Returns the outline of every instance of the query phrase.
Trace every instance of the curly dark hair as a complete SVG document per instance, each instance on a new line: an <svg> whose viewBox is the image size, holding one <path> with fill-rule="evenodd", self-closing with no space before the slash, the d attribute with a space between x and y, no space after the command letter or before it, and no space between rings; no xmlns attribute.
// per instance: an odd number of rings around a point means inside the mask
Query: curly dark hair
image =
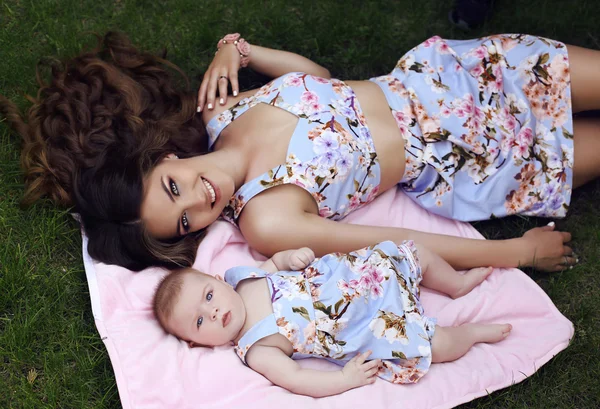
<svg viewBox="0 0 600 409"><path fill-rule="evenodd" d="M44 196L60 206L72 206L80 214L82 223L89 240L88 251L96 260L137 270L153 265L166 266L188 266L193 263L198 242L198 235L167 241L154 240L147 232L140 218L144 178L167 153L174 153L181 157L189 157L205 153L207 148L206 132L200 116L196 114L196 97L194 93L176 89L167 69L175 70L188 80L180 69L163 58L137 50L123 33L110 32L98 39L98 47L69 60L51 63L51 81L47 84L42 81L38 65L37 78L40 88L36 98L29 98L34 105L23 116L13 103L0 95L0 111L22 138L21 164L25 174L26 187L22 203L27 206Z"/></svg>

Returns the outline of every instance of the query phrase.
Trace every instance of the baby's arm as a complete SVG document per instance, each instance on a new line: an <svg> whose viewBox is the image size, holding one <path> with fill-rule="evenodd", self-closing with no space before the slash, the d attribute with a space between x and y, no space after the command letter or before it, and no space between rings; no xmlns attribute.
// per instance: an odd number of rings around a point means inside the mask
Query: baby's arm
<svg viewBox="0 0 600 409"><path fill-rule="evenodd" d="M372 351L360 354L351 359L341 370L331 371L323 371L304 368L285 354L280 348L260 345L255 345L247 352L246 361L251 368L264 376L274 384L282 387L296 394L311 396L316 398L338 394L357 387L373 383L379 368L380 360L365 361Z"/></svg>
<svg viewBox="0 0 600 409"><path fill-rule="evenodd" d="M295 250L288 250L277 252L269 259L262 264L260 268L270 273L274 273L283 270L299 270L305 267L312 262L315 258L314 252L310 249L305 247Z"/></svg>

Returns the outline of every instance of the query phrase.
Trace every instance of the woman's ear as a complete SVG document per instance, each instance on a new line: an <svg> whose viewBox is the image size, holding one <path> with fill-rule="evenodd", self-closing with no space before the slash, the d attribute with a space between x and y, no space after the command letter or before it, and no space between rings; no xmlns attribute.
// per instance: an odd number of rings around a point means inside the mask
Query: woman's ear
<svg viewBox="0 0 600 409"><path fill-rule="evenodd" d="M166 155L164 159L169 159L167 160L175 159L179 159L177 155L173 153L170 153Z"/></svg>

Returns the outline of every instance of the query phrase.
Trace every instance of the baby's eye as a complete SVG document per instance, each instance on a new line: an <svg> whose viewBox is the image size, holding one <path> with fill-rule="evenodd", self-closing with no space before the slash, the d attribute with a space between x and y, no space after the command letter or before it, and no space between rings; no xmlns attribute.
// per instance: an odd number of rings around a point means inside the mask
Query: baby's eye
<svg viewBox="0 0 600 409"><path fill-rule="evenodd" d="M198 328L202 325L203 319L204 318L200 317L197 320L197 328Z"/></svg>
<svg viewBox="0 0 600 409"><path fill-rule="evenodd" d="M173 180L170 180L170 187L172 192L175 196L179 196L179 193L178 188L176 184Z"/></svg>
<svg viewBox="0 0 600 409"><path fill-rule="evenodd" d="M187 217L187 213L182 214L181 223L183 227L186 232L189 230L189 222Z"/></svg>
<svg viewBox="0 0 600 409"><path fill-rule="evenodd" d="M210 301L211 300L213 296L212 292L208 292L210 293L207 293L206 297L207 301Z"/></svg>

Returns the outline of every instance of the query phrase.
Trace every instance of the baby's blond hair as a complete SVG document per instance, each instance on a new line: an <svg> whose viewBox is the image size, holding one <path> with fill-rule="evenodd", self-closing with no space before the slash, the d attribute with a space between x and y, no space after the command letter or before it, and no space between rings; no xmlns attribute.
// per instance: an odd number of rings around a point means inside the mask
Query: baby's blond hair
<svg viewBox="0 0 600 409"><path fill-rule="evenodd" d="M174 270L163 278L159 284L154 295L153 302L153 312L160 325L166 332L171 334L173 333L167 324L176 303L180 295L185 275L190 274L202 274L198 271L191 268L184 268L182 269Z"/></svg>

